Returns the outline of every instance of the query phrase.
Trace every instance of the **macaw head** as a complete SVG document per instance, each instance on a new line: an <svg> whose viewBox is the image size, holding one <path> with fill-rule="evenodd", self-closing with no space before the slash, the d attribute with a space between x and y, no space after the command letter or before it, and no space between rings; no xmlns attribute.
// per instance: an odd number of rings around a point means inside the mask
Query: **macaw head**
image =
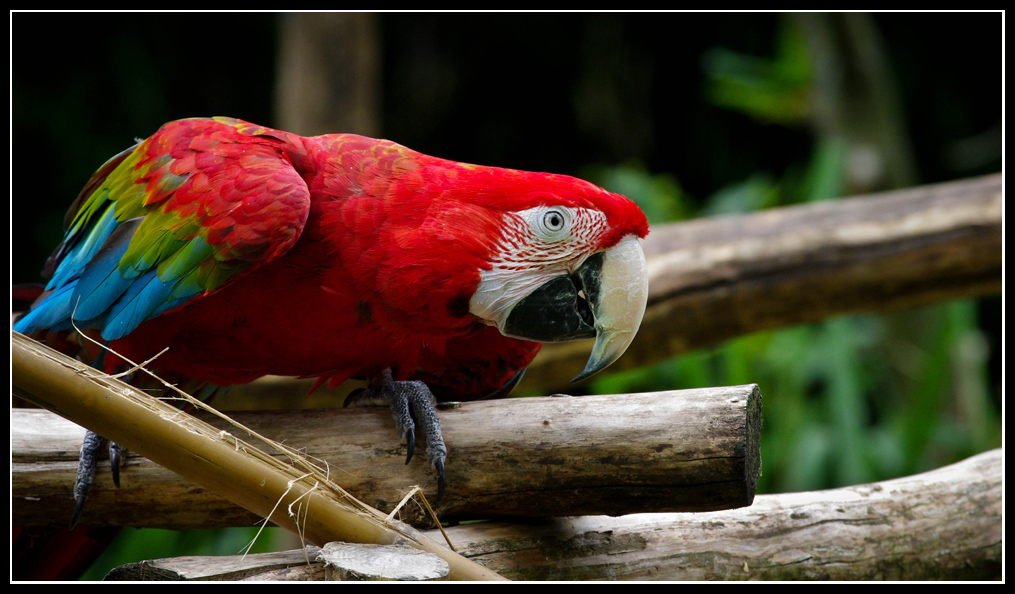
<svg viewBox="0 0 1015 594"><path fill-rule="evenodd" d="M633 341L647 305L648 279L645 257L639 242L649 231L644 213L630 199L607 191L585 181L561 175L494 170L500 174L486 186L479 199L503 211L498 240L488 255L487 267L481 272L479 285L469 302L469 311L489 325L494 325L506 336L540 342L558 342L595 337L595 343L585 368L572 382L586 378L615 362Z"/></svg>
<svg viewBox="0 0 1015 594"><path fill-rule="evenodd" d="M361 254L344 260L344 266L359 266L357 277L375 279L368 288L382 294L385 308L375 308L370 319L381 324L403 324L422 334L461 336L471 331L477 319L508 337L537 342L558 342L595 337L592 353L583 371L574 380L584 379L610 365L628 349L640 325L647 304L647 267L639 240L648 234L648 221L632 200L571 176L473 165L424 155L399 145L350 135L324 136L330 155L329 192L342 199L334 201L334 213L326 216L327 228L347 228L353 233L329 233L328 241L338 242L335 251Z"/></svg>

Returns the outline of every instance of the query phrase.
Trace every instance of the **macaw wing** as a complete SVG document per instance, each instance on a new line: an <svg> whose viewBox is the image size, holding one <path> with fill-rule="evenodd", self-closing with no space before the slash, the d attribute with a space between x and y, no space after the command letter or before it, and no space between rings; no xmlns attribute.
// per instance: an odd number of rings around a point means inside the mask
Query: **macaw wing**
<svg viewBox="0 0 1015 594"><path fill-rule="evenodd" d="M66 237L46 267L53 271L44 298L14 327L20 331L69 328L72 321L80 327L99 328L107 341L130 334L139 324L219 288L236 276L253 270L284 255L299 239L310 209L310 191L285 154L282 134L236 120L182 120L166 124L154 135L107 161L87 184L68 214Z"/></svg>

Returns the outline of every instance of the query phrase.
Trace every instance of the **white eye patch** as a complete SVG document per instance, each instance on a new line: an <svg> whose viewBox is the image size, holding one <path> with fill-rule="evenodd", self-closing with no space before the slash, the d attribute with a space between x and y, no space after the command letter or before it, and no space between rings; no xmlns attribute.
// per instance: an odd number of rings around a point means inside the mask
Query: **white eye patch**
<svg viewBox="0 0 1015 594"><path fill-rule="evenodd" d="M529 209L518 213L526 222L534 237L539 240L546 242L556 242L569 236L574 218L574 213L572 209L560 206L551 206Z"/></svg>

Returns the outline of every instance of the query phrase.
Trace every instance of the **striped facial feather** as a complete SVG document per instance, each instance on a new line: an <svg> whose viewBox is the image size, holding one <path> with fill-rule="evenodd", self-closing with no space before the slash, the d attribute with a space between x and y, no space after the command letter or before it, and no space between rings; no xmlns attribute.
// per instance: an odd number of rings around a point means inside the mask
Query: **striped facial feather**
<svg viewBox="0 0 1015 594"><path fill-rule="evenodd" d="M495 268L502 267L514 270L540 269L561 264L572 270L599 245L599 240L606 230L606 216L600 212L585 208L574 208L559 206L542 206L515 213L508 213L504 222L505 228L504 233L491 258L491 263ZM581 260L572 266L566 266L577 258Z"/></svg>
<svg viewBox="0 0 1015 594"><path fill-rule="evenodd" d="M606 214L593 209L553 205L537 207L505 214L503 233L490 258L491 269L482 271L480 285L470 301L470 312L488 324L497 325L518 301L552 278L570 274L601 247L603 237L609 232Z"/></svg>

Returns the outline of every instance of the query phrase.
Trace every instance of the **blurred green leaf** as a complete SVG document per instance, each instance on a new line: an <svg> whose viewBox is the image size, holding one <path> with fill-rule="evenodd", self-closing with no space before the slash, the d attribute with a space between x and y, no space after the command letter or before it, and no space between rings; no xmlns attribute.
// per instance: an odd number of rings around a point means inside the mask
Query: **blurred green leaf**
<svg viewBox="0 0 1015 594"><path fill-rule="evenodd" d="M708 76L708 94L711 101L716 105L735 110L760 121L788 125L797 125L806 122L810 115L810 82L812 77L811 66L802 36L796 26L788 21L782 20L777 33L777 48L775 58L769 59L742 54L720 47L713 48L702 54L702 66Z"/></svg>
<svg viewBox="0 0 1015 594"><path fill-rule="evenodd" d="M84 581L102 580L111 568L145 560L169 558L179 556L229 556L243 554L253 540L249 553L268 552L292 548L292 536L287 530L274 526L270 526L259 532L258 527L178 531L146 528L142 529L125 528L80 579Z"/></svg>

